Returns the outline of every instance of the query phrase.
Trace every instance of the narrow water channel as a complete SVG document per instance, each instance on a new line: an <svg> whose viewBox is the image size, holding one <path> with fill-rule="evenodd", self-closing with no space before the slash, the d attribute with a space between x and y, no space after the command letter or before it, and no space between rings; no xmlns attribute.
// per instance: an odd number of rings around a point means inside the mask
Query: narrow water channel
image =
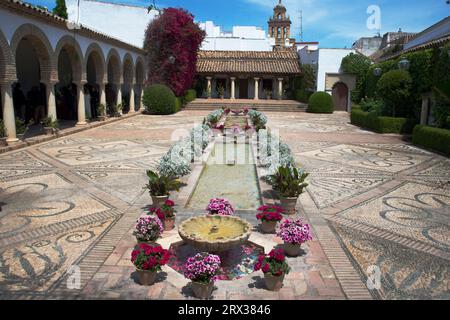
<svg viewBox="0 0 450 320"><path fill-rule="evenodd" d="M256 210L261 204L261 198L257 178L255 160L251 145L243 142L235 144L231 141L227 142L222 137L216 140L214 147L188 204L187 207L196 210L204 210L209 202L210 198L225 198L229 200L236 210Z"/></svg>

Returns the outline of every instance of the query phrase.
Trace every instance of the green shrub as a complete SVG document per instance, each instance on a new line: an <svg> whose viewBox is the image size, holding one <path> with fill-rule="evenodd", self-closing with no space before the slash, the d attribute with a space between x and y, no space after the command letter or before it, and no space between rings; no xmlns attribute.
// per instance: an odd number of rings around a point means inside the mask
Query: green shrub
<svg viewBox="0 0 450 320"><path fill-rule="evenodd" d="M450 130L437 128L426 126L420 125L416 125L413 131L413 144L417 145L435 150L443 153L450 157Z"/></svg>
<svg viewBox="0 0 450 320"><path fill-rule="evenodd" d="M362 99L360 104L361 106L361 110L365 112L370 112L374 111L378 113L376 114L380 114L383 107L383 101L374 99L372 98L368 98L366 99Z"/></svg>
<svg viewBox="0 0 450 320"><path fill-rule="evenodd" d="M392 116L395 117L397 113L399 115L404 115L405 108L410 107L409 100L411 93L412 83L412 79L410 75L407 71L401 70L392 70L382 75L377 85L377 89L378 93L385 103L387 105L392 106Z"/></svg>
<svg viewBox="0 0 450 320"><path fill-rule="evenodd" d="M144 106L147 113L164 115L167 114L172 114L176 112L177 103L176 98L172 90L166 86L160 84L156 84L148 87L144 89L142 101Z"/></svg>
<svg viewBox="0 0 450 320"><path fill-rule="evenodd" d="M177 112L181 111L182 108L184 104L183 101L184 100L183 97L176 97L176 101L175 112Z"/></svg>
<svg viewBox="0 0 450 320"><path fill-rule="evenodd" d="M317 92L313 94L309 97L307 112L314 113L333 113L334 111L334 106L333 101L331 95L325 92Z"/></svg>
<svg viewBox="0 0 450 320"><path fill-rule="evenodd" d="M353 108L351 114L351 123L365 128L371 129L377 132L382 133L411 133L413 128L416 123L413 119L401 118L386 117L378 116L376 111L369 112L365 112L358 108Z"/></svg>
<svg viewBox="0 0 450 320"><path fill-rule="evenodd" d="M191 102L195 100L197 98L197 94L196 90L192 89L186 91L184 98L186 104Z"/></svg>
<svg viewBox="0 0 450 320"><path fill-rule="evenodd" d="M307 103L312 93L308 91L302 89L298 89L294 91L294 100L299 101L297 102Z"/></svg>

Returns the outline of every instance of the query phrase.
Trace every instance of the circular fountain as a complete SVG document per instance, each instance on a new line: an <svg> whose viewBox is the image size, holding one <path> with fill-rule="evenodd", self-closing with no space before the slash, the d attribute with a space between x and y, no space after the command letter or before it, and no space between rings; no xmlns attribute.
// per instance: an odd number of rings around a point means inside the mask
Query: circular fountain
<svg viewBox="0 0 450 320"><path fill-rule="evenodd" d="M200 250L211 253L227 251L244 244L248 241L252 231L252 225L246 221L237 217L230 216L208 215L209 216L193 217L183 222L179 227L179 234L183 241L193 247Z"/></svg>

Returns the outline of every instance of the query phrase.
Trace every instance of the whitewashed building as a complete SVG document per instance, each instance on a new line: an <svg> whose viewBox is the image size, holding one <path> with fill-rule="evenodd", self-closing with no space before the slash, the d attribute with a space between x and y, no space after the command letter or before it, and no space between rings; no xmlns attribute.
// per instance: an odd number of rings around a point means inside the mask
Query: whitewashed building
<svg viewBox="0 0 450 320"><path fill-rule="evenodd" d="M265 30L261 28L253 26L233 26L231 32L222 31L220 26L216 26L213 21L209 21L199 24L200 28L206 32L206 37L202 45L201 50L210 51L272 51L272 49L275 44L275 39L273 38L267 37Z"/></svg>
<svg viewBox="0 0 450 320"><path fill-rule="evenodd" d="M356 83L356 76L342 73L341 64L343 58L351 53L356 53L356 50L352 49L326 48L319 48L317 41L310 44L312 45L308 45L300 44L298 52L301 64L312 65L316 73L316 79L317 91L322 91L330 93L333 97L336 110L346 111L350 111L351 107L351 91L355 89Z"/></svg>
<svg viewBox="0 0 450 320"><path fill-rule="evenodd" d="M1 117L5 125L9 142L17 141L15 122L15 118L35 119L37 110L39 119L46 116L59 120L68 120L79 126L86 125L86 115L97 112L97 108L91 108L90 101L96 104L113 105L124 103L129 107L128 113L141 109L141 94L145 77L144 53L142 49L81 25L76 25L46 11L17 0L1 0L0 5L0 59Z"/></svg>

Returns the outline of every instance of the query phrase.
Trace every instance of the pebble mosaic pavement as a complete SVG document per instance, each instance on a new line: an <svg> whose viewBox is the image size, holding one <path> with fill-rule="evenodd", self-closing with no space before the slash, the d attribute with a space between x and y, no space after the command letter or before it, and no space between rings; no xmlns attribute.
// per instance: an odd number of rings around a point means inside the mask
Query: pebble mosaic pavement
<svg viewBox="0 0 450 320"><path fill-rule="evenodd" d="M299 258L288 260L294 270L286 277L284 288L278 294L264 290L261 274L253 273L241 279L217 283L214 299L450 299L450 159L415 147L398 136L375 134L350 125L348 115L339 112L332 115L292 114L267 113L271 127L279 129L282 139L290 145L300 165L311 173L309 191L302 195L298 204L301 217L312 224L314 240L304 246L304 254ZM206 113L201 111L184 111L176 115L165 117L140 115L16 151L0 154L0 200L2 204L0 215L0 299L61 299L68 298L91 299L192 299L186 279L166 266L153 287L138 286L129 257L135 242L131 233L136 218L146 210L151 201L143 186L146 182L145 169L154 167L155 162L170 148L172 135L177 136L201 121ZM367 268L375 264L381 268L381 290L366 290ZM81 269L81 290L67 289L68 271L73 264ZM272 235L262 235L255 230L252 237L268 249L281 241ZM161 244L166 245L178 241L176 230L164 235ZM179 208L178 222L196 213ZM256 225L253 214L239 213Z"/></svg>

